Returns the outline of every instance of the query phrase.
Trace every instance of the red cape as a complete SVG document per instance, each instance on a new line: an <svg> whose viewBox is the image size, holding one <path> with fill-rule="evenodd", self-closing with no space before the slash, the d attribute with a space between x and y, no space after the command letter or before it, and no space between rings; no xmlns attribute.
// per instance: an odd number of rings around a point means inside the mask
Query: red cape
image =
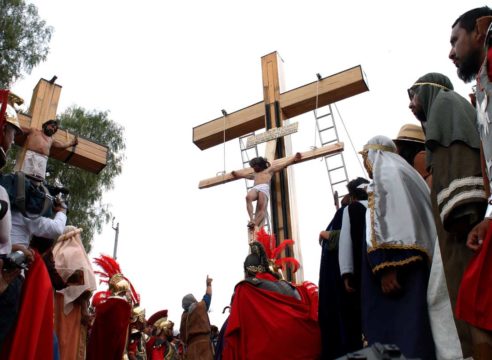
<svg viewBox="0 0 492 360"><path fill-rule="evenodd" d="M38 360L53 359L53 341L54 327L53 322L54 316L53 293L53 289L49 275L43 260L37 252L35 252L35 259L27 272L22 291L20 309L16 327L10 340L6 345L6 349L0 358L12 360L20 359L27 360Z"/></svg>
<svg viewBox="0 0 492 360"><path fill-rule="evenodd" d="M124 299L111 297L102 304L97 307L96 312L96 317L91 332L87 349L87 360L120 360L122 359L126 344L131 313L131 305Z"/></svg>
<svg viewBox="0 0 492 360"><path fill-rule="evenodd" d="M223 360L270 359L288 359L292 360L299 359L306 360L319 358L321 350L320 331L315 314L312 310L312 306L318 306L312 300L305 287L297 287L302 298L300 300L271 291L260 289L247 282L240 282L236 287L224 340L224 345L222 356Z"/></svg>
<svg viewBox="0 0 492 360"><path fill-rule="evenodd" d="M473 257L464 273L459 290L456 306L456 317L465 321L476 327L488 330L492 330L492 290L491 286L492 282L492 221L490 221L490 225L480 250Z"/></svg>

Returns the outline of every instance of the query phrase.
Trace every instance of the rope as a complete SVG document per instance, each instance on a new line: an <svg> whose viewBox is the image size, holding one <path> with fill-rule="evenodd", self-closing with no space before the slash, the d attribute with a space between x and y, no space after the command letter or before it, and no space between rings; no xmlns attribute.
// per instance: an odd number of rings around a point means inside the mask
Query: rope
<svg viewBox="0 0 492 360"><path fill-rule="evenodd" d="M226 110L222 109L221 111L223 115L223 170L216 173L216 176L218 176L222 175L223 179L224 180L226 172L226 118L227 114Z"/></svg>
<svg viewBox="0 0 492 360"><path fill-rule="evenodd" d="M317 76L316 91L315 110L314 109L315 116L315 120L316 122L314 132L314 145L311 147L314 151L317 147L316 142L317 137L317 133L319 133L318 118L317 112L318 108L319 88L319 83L321 79L321 75L318 73L315 75Z"/></svg>
<svg viewBox="0 0 492 360"><path fill-rule="evenodd" d="M340 113L336 104L337 103L333 103L334 106L340 119L348 138L352 148L355 154L358 161L359 165L361 168L366 177L367 177L367 174L365 169L361 161L359 156L357 156L357 152L355 148L349 133L346 127L342 117Z"/></svg>

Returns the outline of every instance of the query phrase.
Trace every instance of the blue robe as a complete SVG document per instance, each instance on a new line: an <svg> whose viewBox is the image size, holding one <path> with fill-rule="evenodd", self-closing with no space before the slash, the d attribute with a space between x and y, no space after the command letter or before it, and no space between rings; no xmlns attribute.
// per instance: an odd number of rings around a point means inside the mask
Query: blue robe
<svg viewBox="0 0 492 360"><path fill-rule="evenodd" d="M429 267L426 261L417 261L397 268L398 281L403 290L396 295L386 295L382 293L380 273L373 274L371 263L374 264L374 259L368 258L366 241L362 242L362 319L363 331L369 345L379 342L385 344L396 344L406 358L419 358L423 360L435 359L435 350L430 325L426 297L429 274ZM378 256L392 257L397 254L388 254L400 250L386 250L386 254L379 253ZM396 256L401 256L404 251Z"/></svg>
<svg viewBox="0 0 492 360"><path fill-rule="evenodd" d="M360 291L350 295L345 291L343 281L340 275L338 255L338 244L330 244L330 240L323 240L322 245L322 251L320 268L319 287L319 319L322 341L322 359L334 359L353 351L362 348L362 342L360 312ZM351 217L351 233L353 238L357 238L358 234L363 232L364 226L365 207L356 202L349 205L349 213ZM342 207L336 213L332 221L326 231L340 230L342 226L342 219L344 207ZM360 255L360 247L354 246L354 250L358 249ZM362 223L355 220L356 217L362 220Z"/></svg>

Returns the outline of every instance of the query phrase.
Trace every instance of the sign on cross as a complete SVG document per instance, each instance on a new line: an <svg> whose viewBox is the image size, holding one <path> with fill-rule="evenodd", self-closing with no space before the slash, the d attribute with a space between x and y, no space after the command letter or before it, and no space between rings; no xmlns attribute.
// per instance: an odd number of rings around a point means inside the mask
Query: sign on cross
<svg viewBox="0 0 492 360"><path fill-rule="evenodd" d="M315 109L367 91L368 87L360 65L289 91L283 92L279 75L279 67L282 61L276 51L262 57L263 100L246 108L227 115L225 119L221 117L193 128L193 141L202 151L226 141L233 139L263 128L267 130L283 127L285 120ZM299 237L297 233L297 220L294 215L295 211L291 206L290 195L294 193L293 186L290 186L286 169L273 176L271 183L271 222L272 233L276 235L277 245L286 239L295 239L295 246L299 247ZM290 145L290 137L273 139L267 142L265 157L271 162L282 161L291 152ZM337 153L343 151L343 144L338 143L308 152L302 153L302 159L306 160ZM224 175L201 181L199 187L203 188L221 184L236 179L229 173ZM298 272L296 281L302 281L302 273ZM296 251L295 257L301 262L300 252ZM292 274L288 274L288 280L294 280ZM252 168L238 171L251 172Z"/></svg>
<svg viewBox="0 0 492 360"><path fill-rule="evenodd" d="M55 119L61 90L61 86L55 83L56 76L52 80L48 81L44 79L40 80L34 89L29 109L27 114L22 113L18 114L19 121L22 129L26 132L30 129L41 129L43 123L51 119ZM106 166L108 149L107 147L96 143L90 140L79 137L77 146L66 149L59 149L51 148L50 157L67 163L93 173L98 173ZM28 146L26 135L20 135L15 138L16 144L23 148L22 149L16 161L16 170L22 169L26 151ZM55 140L62 142L69 142L76 136L60 128L53 136Z"/></svg>

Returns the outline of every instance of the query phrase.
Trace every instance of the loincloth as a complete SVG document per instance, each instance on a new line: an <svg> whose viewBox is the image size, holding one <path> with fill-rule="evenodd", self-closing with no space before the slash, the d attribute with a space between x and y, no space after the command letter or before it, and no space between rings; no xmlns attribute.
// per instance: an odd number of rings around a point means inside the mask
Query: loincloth
<svg viewBox="0 0 492 360"><path fill-rule="evenodd" d="M44 180L46 171L46 167L48 159L48 156L30 150L26 150L25 156L22 168L22 171L27 175L40 179Z"/></svg>
<svg viewBox="0 0 492 360"><path fill-rule="evenodd" d="M254 189L259 192L262 192L266 197L268 201L270 194L270 188L269 184L258 184L254 186L253 185L253 190Z"/></svg>

